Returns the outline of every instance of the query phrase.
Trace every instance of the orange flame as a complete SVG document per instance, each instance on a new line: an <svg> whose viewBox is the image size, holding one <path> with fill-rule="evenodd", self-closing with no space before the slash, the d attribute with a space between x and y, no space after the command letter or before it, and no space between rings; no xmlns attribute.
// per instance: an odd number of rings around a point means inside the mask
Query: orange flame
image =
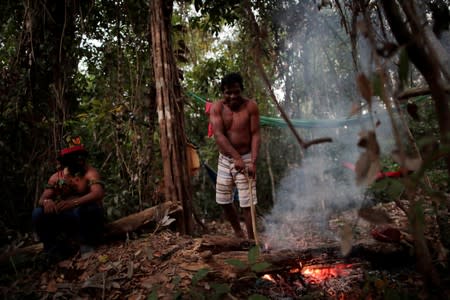
<svg viewBox="0 0 450 300"><path fill-rule="evenodd" d="M273 276L269 274L266 274L262 276L262 278L268 281L270 281L274 283L276 283L276 281L273 277Z"/></svg>
<svg viewBox="0 0 450 300"><path fill-rule="evenodd" d="M306 266L302 268L301 273L307 278L312 281L320 282L332 278L348 275L350 272L351 264L338 264L331 266Z"/></svg>

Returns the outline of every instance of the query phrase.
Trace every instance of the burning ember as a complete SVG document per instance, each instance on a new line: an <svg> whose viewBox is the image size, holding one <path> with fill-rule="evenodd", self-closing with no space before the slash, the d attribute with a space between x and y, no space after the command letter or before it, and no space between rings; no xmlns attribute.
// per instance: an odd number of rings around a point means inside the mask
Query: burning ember
<svg viewBox="0 0 450 300"><path fill-rule="evenodd" d="M349 275L352 268L352 264L348 264L340 263L342 264L328 265L317 265L305 266L300 270L302 275L309 281L313 283L319 283L328 279L343 276Z"/></svg>
<svg viewBox="0 0 450 300"><path fill-rule="evenodd" d="M276 283L276 281L273 276L269 274L266 274L262 276L263 279L269 281L273 282L271 283Z"/></svg>
<svg viewBox="0 0 450 300"><path fill-rule="evenodd" d="M351 292L351 282L360 278L362 274L360 271L361 264L339 263L330 263L303 266L300 262L298 266L277 274L265 274L262 278L264 281L269 282L280 289L280 293L290 296L300 296L308 292L308 290L320 287L330 296L339 299L344 299L346 293Z"/></svg>

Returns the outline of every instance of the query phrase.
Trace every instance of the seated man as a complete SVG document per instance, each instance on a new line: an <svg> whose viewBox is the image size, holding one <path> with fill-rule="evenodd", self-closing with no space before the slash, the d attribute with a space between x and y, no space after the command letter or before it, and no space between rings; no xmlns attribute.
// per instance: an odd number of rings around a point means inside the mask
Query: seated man
<svg viewBox="0 0 450 300"><path fill-rule="evenodd" d="M34 209L32 215L32 221L35 229L40 239L44 244L44 251L53 259L60 259L70 255L67 236L73 237L80 245L80 253L84 254L93 250L92 246L99 242L102 235L104 213L103 208L104 187L97 170L85 162L88 154L79 137L69 138L69 147L61 150L58 159L61 166L58 171L51 176L39 200L39 206Z"/></svg>

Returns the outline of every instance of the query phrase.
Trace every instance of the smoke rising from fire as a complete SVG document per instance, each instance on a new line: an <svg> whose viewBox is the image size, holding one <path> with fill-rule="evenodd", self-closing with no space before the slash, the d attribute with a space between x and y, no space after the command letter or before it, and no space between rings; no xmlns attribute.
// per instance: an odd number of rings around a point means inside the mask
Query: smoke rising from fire
<svg viewBox="0 0 450 300"><path fill-rule="evenodd" d="M355 173L342 165L346 162L355 163L362 149L358 148L358 133L362 130L375 130L382 153L389 153L394 147L390 121L382 105L374 104L372 117L368 117L367 112L359 124L316 129L298 129L301 136L307 140L322 137L332 137L333 144L323 144L311 146L304 154L304 158L292 163L291 166L277 186L275 203L270 213L264 217L264 235L271 248L294 248L305 247L307 237L322 236L326 240L338 241L336 234L330 231L328 224L330 217L350 208L360 208L365 200L364 196L365 188L355 184ZM356 87L354 75L344 69L352 64L350 42L344 33L337 38L335 29L325 26L327 22L322 14L317 14L309 20L308 35L300 32L296 35L298 51L304 67L296 69L296 78L303 78L308 82L305 88L305 97L299 106L305 108L300 115L308 113L309 119L342 119L349 116L351 103L361 100ZM370 72L373 67L370 63L370 51L359 49L361 65L365 72ZM347 45L345 50L329 47L332 40L337 45L344 40ZM330 62L333 58L336 62L335 70L330 70ZM285 137L296 143L288 131ZM366 43L360 43L358 47L367 47ZM329 101L316 101L326 97ZM326 15L330 24L330 15ZM374 126L379 121L380 126Z"/></svg>

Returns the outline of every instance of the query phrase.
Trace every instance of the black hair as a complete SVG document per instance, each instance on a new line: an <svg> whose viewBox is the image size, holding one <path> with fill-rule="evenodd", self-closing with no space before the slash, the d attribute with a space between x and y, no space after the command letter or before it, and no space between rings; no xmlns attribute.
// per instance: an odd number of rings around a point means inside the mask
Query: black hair
<svg viewBox="0 0 450 300"><path fill-rule="evenodd" d="M244 90L243 81L243 80L242 76L238 73L230 73L222 78L220 88L222 92L225 90L225 87L230 85L234 83L238 83L240 86L241 90Z"/></svg>

